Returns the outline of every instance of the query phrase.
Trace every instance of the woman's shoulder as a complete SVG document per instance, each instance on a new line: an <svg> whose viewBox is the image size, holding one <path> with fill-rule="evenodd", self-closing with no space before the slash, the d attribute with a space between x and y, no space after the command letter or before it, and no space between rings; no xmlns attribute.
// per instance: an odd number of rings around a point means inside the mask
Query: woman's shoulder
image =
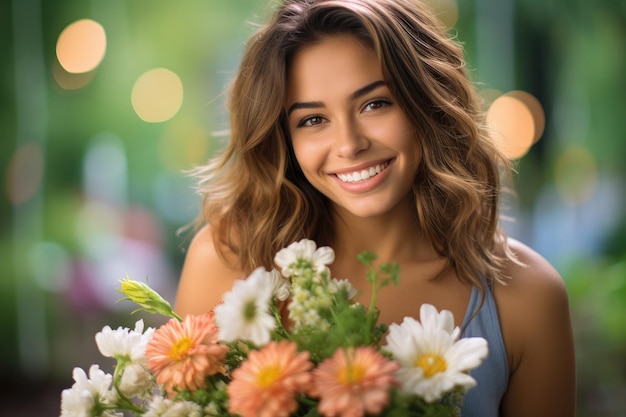
<svg viewBox="0 0 626 417"><path fill-rule="evenodd" d="M513 239L509 239L509 248L520 263L510 262L504 272L510 277L504 285L496 284L494 293L503 337L507 351L510 371L509 388L503 403L503 410L526 410L525 414L513 412L509 415L558 415L558 406L563 410L569 410L573 403L572 398L575 385L574 352L568 297L565 282L556 269L538 253L526 245ZM527 400L534 395L537 399L536 403L529 404ZM546 414L547 410L554 410L556 414ZM538 394L550 391L550 395ZM567 411L564 415L571 415Z"/></svg>
<svg viewBox="0 0 626 417"><path fill-rule="evenodd" d="M242 272L238 266L238 258L227 246L216 239L211 226L205 224L193 237L187 250L181 274L176 298L175 309L180 315L204 313L208 311L220 302L224 293L230 291L235 280L243 276Z"/></svg>
<svg viewBox="0 0 626 417"><path fill-rule="evenodd" d="M517 290L522 289L535 290L542 289L550 294L563 292L565 288L564 281L559 273L545 258L536 251L527 245L513 238L507 238L507 244L510 251L514 255L518 262L509 261L503 273L511 279L506 281L506 286Z"/></svg>
<svg viewBox="0 0 626 417"><path fill-rule="evenodd" d="M554 329L569 325L569 309L567 291L564 281L559 273L544 257L528 246L514 239L508 238L509 248L519 262L509 261L504 271L508 278L503 285L497 284L494 288L494 293L502 330L510 360L514 364L520 362L531 343L543 343L536 338L544 331L548 337Z"/></svg>
<svg viewBox="0 0 626 417"><path fill-rule="evenodd" d="M497 297L506 298L506 304L514 308L521 308L526 309L530 307L534 309L553 307L555 302L560 304L567 300L567 292L564 280L556 269L540 254L525 244L509 237L507 243L509 249L518 262L508 261L503 274L508 277L504 285L498 285L496 291Z"/></svg>

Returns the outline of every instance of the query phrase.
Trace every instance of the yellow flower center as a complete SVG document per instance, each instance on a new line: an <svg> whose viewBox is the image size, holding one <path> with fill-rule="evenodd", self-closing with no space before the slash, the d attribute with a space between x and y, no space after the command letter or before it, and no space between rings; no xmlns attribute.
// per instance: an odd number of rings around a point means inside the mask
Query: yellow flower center
<svg viewBox="0 0 626 417"><path fill-rule="evenodd" d="M340 371L338 378L340 383L344 385L351 385L359 382L362 380L366 370L364 367L358 364L349 364Z"/></svg>
<svg viewBox="0 0 626 417"><path fill-rule="evenodd" d="M271 365L263 368L258 372L257 377L257 386L264 388L269 386L275 382L279 377L281 373L281 369L275 365Z"/></svg>
<svg viewBox="0 0 626 417"><path fill-rule="evenodd" d="M192 345L192 339L189 337L184 337L177 340L172 346L169 353L168 357L173 360L182 360L186 355L188 351Z"/></svg>
<svg viewBox="0 0 626 417"><path fill-rule="evenodd" d="M438 355L434 354L427 354L419 357L415 362L415 366L423 368L424 376L428 378L433 376L438 373L443 372L447 369L447 364L444 358Z"/></svg>

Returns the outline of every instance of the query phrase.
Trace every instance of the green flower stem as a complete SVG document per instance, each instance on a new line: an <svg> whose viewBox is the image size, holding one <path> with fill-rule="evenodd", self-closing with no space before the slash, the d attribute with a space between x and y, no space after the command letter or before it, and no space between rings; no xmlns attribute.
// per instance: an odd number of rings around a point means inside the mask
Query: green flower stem
<svg viewBox="0 0 626 417"><path fill-rule="evenodd" d="M120 397L120 402L119 402L117 407L110 407L113 409L118 408L130 411L136 414L143 415L146 411L141 408L134 403L132 401L125 397Z"/></svg>
<svg viewBox="0 0 626 417"><path fill-rule="evenodd" d="M131 400L123 394L119 387L120 382L122 375L124 369L129 360L122 358L118 358L113 377L113 385L119 397L119 400L116 406L109 408L111 409L120 408L135 413L142 414L146 411L139 407Z"/></svg>
<svg viewBox="0 0 626 417"><path fill-rule="evenodd" d="M280 316L280 312L275 303L272 303L270 307L274 316L277 327L276 334L277 334L281 337L287 339L289 339L289 333L285 327L284 326L282 321L282 317Z"/></svg>
<svg viewBox="0 0 626 417"><path fill-rule="evenodd" d="M372 287L372 294L369 306L366 314L365 339L368 346L371 342L371 330L374 324L373 322L377 300L378 289L375 283Z"/></svg>
<svg viewBox="0 0 626 417"><path fill-rule="evenodd" d="M357 259L366 266L368 267L366 278L368 282L372 285L372 294L366 316L366 340L368 344L371 343L371 330L375 324L373 321L375 316L375 312L377 301L378 291L391 283L397 284L399 279L399 267L397 263L390 264L384 263L379 269L378 273L374 267L374 261L376 258L376 254L372 252L366 251L357 255ZM384 273L387 277L381 280L379 272Z"/></svg>
<svg viewBox="0 0 626 417"><path fill-rule="evenodd" d="M317 407L318 403L318 401L314 400L303 395L302 395L298 397L298 402L308 407L315 408Z"/></svg>
<svg viewBox="0 0 626 417"><path fill-rule="evenodd" d="M376 307L378 289L377 284L379 280L376 272L374 268L373 263L376 258L376 254L369 251L365 251L357 254L357 259L368 268L366 275L367 280L372 286L372 294L366 316L366 322L365 331L366 341L368 345L371 343L371 330L373 325L374 311Z"/></svg>
<svg viewBox="0 0 626 417"><path fill-rule="evenodd" d="M104 411L110 410L116 412L116 414L121 410L130 411L138 415L142 415L146 412L132 403L117 403L113 405L105 404L98 401L94 406L93 410L91 415L97 416L101 416Z"/></svg>
<svg viewBox="0 0 626 417"><path fill-rule="evenodd" d="M183 322L183 318L175 312L173 311L171 311L171 317L174 318L180 322Z"/></svg>

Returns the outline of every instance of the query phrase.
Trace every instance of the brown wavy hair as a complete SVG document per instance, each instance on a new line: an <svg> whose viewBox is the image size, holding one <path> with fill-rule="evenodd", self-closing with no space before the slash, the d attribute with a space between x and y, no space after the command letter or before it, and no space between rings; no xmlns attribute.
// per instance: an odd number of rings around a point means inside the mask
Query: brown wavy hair
<svg viewBox="0 0 626 417"><path fill-rule="evenodd" d="M413 187L417 219L438 253L446 258L461 280L482 286L480 277L503 282L503 264L508 259L514 259L498 226L501 174L510 172L509 162L492 143L479 96L467 73L462 48L420 2L408 0L286 0L277 5L268 24L260 27L247 43L240 66L229 91L230 140L224 151L206 165L196 169L202 201L201 221L212 225L214 237L237 255L243 271L248 272L259 266L271 267L274 253L292 242L307 237L322 245L333 245L333 226L329 201L309 184L300 170L291 147L284 106L287 74L291 58L298 49L332 35L352 34L375 51L382 67L383 75L399 105L416 129L422 158Z"/></svg>

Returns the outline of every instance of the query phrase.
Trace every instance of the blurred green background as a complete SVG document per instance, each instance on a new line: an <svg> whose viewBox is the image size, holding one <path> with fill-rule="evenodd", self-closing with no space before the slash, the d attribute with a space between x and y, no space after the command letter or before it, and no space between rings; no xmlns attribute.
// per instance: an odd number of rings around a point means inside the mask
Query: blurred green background
<svg viewBox="0 0 626 417"><path fill-rule="evenodd" d="M106 363L95 349L94 334L106 324L131 326L138 317L157 325L153 316L128 316L132 306L115 302L120 296L114 289L125 275L141 280L148 276L150 284L172 301L189 234L182 229L194 219L199 201L185 171L202 162L222 144L212 134L228 128L222 93L237 66L244 41L268 10L265 0L151 0L0 0L0 164L2 180L0 203L0 415L15 416L58 416L61 390L72 385L71 368ZM509 131L514 136L529 131L535 135L517 147L516 198L507 212L517 221L505 224L509 234L529 244L546 257L562 273L570 293L578 357L579 416L626 416L626 395L626 197L626 0L465 0L431 0L466 49L469 66L488 103L504 103L502 94L523 90L541 104L532 111L508 110ZM497 115L507 114L505 105Z"/></svg>

